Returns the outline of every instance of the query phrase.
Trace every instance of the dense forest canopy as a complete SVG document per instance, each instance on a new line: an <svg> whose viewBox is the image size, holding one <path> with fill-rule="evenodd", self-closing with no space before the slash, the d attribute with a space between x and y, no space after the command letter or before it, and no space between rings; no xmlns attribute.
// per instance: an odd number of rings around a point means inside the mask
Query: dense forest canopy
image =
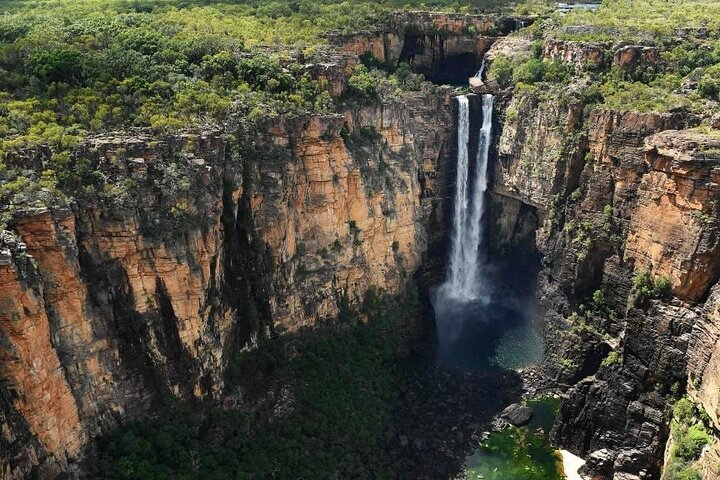
<svg viewBox="0 0 720 480"><path fill-rule="evenodd" d="M92 184L92 171L81 173L67 153L91 133L145 126L162 133L199 125L221 124L231 112L242 118L335 111L338 99L332 99L310 76L303 65L317 59L328 47L325 32L347 33L381 27L391 11L415 9L474 13L497 12L542 15L525 35L534 35L538 43L546 36L585 41L616 42L621 39L659 45L671 69L643 72L642 78L602 77L602 90L588 92L612 107L629 107L647 110L682 107L716 97L720 88L720 48L716 43L720 20L720 3L709 0L666 1L662 0L606 0L597 11L554 12L555 2L539 1L472 0L466 1L439 0L420 2L407 0L319 1L99 0L69 1L56 0L0 2L0 101L0 205L43 203L42 196L71 195L75 187ZM419 88L419 79L402 70L389 78L386 73L362 67L351 79L350 90L361 101L373 101L382 93ZM520 66L499 60L489 74L526 86L543 81L564 82L573 72L564 66L549 65L537 58ZM14 159L25 158L40 148L49 156L42 169L21 167ZM689 81L698 87L678 95L677 91ZM12 209L3 208L0 226L7 222Z"/></svg>

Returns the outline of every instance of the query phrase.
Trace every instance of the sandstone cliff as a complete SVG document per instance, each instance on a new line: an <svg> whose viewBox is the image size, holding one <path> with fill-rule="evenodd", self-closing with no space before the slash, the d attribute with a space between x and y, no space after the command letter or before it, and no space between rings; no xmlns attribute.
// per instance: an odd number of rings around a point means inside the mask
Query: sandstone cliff
<svg viewBox="0 0 720 480"><path fill-rule="evenodd" d="M337 115L270 119L253 125L231 121L226 131L201 131L159 138L142 131L92 137L75 154L103 172L102 194L82 196L68 207L23 212L13 220L14 234L4 233L0 250L0 361L1 477L22 479L34 472L45 479L75 468L85 445L94 437L144 412L166 392L185 398L217 398L223 390L223 368L238 349L253 347L258 337L296 330L336 318L343 303L360 301L370 288L399 292L421 263L429 243L441 237L441 227L428 234L428 225L441 225L442 199L436 195L436 170L444 167L447 141L454 128L449 91L409 93L395 102L354 106Z"/></svg>
<svg viewBox="0 0 720 480"><path fill-rule="evenodd" d="M586 79L579 75L569 86L520 89L501 103L501 129L498 134L498 157L494 167L495 209L520 203L536 212L536 229L533 236L543 259L539 297L545 320L546 355L542 370L547 381L565 393L553 434L556 443L588 459L587 472L604 479L660 478L670 420L669 404L685 389L710 413L717 427L717 379L713 368L718 342L713 290L720 277L718 249L719 192L717 175L720 164L717 133L702 133L692 129L700 119L686 112L662 113L621 112L592 107L584 93ZM610 62L602 56L605 48L580 43L545 41L543 56L571 63L593 63L600 67ZM656 58L649 49L622 47L612 62L628 70ZM637 286L642 272L660 282L667 278L671 295L642 299ZM516 222L493 214L500 242L507 241L507 231L527 230L527 214ZM502 49L503 40L492 48Z"/></svg>
<svg viewBox="0 0 720 480"><path fill-rule="evenodd" d="M495 15L477 15L425 12L405 12L395 14L388 18L384 25L372 31L349 34L332 34L328 35L331 42L345 51L359 56L370 55L378 61L394 67L401 62L407 62L416 72L425 74L432 81L438 83L463 84L479 69L484 55L498 38L533 22L535 17L514 17Z"/></svg>

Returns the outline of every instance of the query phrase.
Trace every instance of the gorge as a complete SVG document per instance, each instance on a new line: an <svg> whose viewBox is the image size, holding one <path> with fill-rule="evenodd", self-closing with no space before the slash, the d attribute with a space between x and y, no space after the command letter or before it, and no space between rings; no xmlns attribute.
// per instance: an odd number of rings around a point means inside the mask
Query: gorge
<svg viewBox="0 0 720 480"><path fill-rule="evenodd" d="M478 451L507 405L558 398L559 406L552 428L535 422L545 409L539 402L526 439L542 428L555 446L584 458L583 479L720 479L720 286L720 123L709 79L720 62L717 31L711 20L675 28L662 43L640 28L591 23L625 4L610 2L590 13L462 13L405 11L349 29L310 33L324 43L303 49L250 43L248 22L239 24L247 44L223 43L247 11L178 7L112 11L119 19L106 31L105 10L24 14L22 8L1 18L5 80L0 207L0 478L463 478L467 457L488 462ZM267 14L263 23L285 35L301 10ZM47 28L71 46L53 57L56 40L42 42ZM552 478L528 465L524 480ZM149 66L129 76L124 59ZM88 98L105 81L108 90ZM645 10L666 8L656 1Z"/></svg>

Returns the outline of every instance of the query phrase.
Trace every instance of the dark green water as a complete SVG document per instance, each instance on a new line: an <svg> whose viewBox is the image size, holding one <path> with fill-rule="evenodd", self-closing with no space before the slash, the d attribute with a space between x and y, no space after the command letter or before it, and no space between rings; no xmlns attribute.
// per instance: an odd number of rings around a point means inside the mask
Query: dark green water
<svg viewBox="0 0 720 480"><path fill-rule="evenodd" d="M500 338L492 362L506 369L523 369L537 364L541 361L543 353L543 343L539 328L532 319L528 320L513 328L505 331Z"/></svg>
<svg viewBox="0 0 720 480"><path fill-rule="evenodd" d="M562 461L559 452L548 442L548 434L554 420L559 402L555 399L550 398L528 402L529 406L533 409L533 417L525 427L510 427L501 432L493 433L468 459L466 465L467 479L474 480L563 480Z"/></svg>
<svg viewBox="0 0 720 480"><path fill-rule="evenodd" d="M483 271L482 295L472 301L456 301L438 294L432 297L438 331L438 362L446 368L482 372L499 372L516 371L534 366L542 362L543 346L541 322L536 311L535 284L535 271L530 264L525 268L485 264ZM529 402L534 411L531 421L521 428L512 427L493 434L477 448L465 463L465 472L469 480L563 480L561 455L549 442L549 432L554 422L558 404L558 400L546 399Z"/></svg>
<svg viewBox="0 0 720 480"><path fill-rule="evenodd" d="M438 356L440 363L450 368L483 371L498 369L515 370L537 365L542 360L543 348L541 330L535 310L534 292L516 292L509 288L496 288L484 298L466 303L443 299L435 297L433 301L438 328Z"/></svg>

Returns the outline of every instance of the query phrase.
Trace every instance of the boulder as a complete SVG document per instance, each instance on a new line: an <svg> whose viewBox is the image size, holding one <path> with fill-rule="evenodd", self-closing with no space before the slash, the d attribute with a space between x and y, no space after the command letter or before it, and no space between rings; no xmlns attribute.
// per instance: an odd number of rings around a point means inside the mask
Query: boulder
<svg viewBox="0 0 720 480"><path fill-rule="evenodd" d="M504 418L513 425L518 426L522 425L528 422L532 415L532 408L515 403L510 405L504 409L501 415Z"/></svg>
<svg viewBox="0 0 720 480"><path fill-rule="evenodd" d="M715 113L711 118L710 122L711 128L720 130L720 113Z"/></svg>
<svg viewBox="0 0 720 480"><path fill-rule="evenodd" d="M472 89L481 88L483 84L483 81L478 77L470 77L469 80L469 84Z"/></svg>

